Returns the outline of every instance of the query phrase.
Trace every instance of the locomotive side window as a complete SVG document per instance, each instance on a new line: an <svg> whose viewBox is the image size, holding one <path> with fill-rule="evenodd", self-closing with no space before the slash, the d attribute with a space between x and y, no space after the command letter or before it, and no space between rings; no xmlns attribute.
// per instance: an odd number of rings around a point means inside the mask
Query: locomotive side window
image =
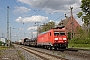
<svg viewBox="0 0 90 60"><path fill-rule="evenodd" d="M50 31L50 35L51 37L51 33Z"/></svg>

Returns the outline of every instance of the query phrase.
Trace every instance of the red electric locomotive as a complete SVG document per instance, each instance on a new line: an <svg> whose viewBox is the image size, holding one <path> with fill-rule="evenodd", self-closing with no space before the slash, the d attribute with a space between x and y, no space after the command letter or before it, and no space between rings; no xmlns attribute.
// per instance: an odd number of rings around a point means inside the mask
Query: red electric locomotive
<svg viewBox="0 0 90 60"><path fill-rule="evenodd" d="M37 40L37 46L43 46L43 47L48 49L52 49L52 47L55 49L67 48L68 46L68 40L66 35L66 31L64 27L56 27L58 28L54 28L46 32L44 32L38 35Z"/></svg>

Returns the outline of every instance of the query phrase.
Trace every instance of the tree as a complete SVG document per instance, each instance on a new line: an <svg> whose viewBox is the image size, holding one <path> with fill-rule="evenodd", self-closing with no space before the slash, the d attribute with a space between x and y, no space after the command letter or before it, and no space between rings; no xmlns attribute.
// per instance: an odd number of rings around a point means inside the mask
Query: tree
<svg viewBox="0 0 90 60"><path fill-rule="evenodd" d="M83 0L81 1L82 3L80 7L82 11L83 12L80 12L76 15L80 18L81 17L83 22L88 26L89 23L90 25L90 0Z"/></svg>
<svg viewBox="0 0 90 60"><path fill-rule="evenodd" d="M45 24L40 27L40 29L39 33L40 33L50 30L50 29L55 27L55 22L49 22Z"/></svg>

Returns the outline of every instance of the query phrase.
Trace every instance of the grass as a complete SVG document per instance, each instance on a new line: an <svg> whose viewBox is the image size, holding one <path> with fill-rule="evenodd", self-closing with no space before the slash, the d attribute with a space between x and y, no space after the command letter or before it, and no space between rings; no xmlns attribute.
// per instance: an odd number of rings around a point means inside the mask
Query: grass
<svg viewBox="0 0 90 60"><path fill-rule="evenodd" d="M8 47L2 46L0 46L0 57L2 54L1 50L5 50L9 48Z"/></svg>
<svg viewBox="0 0 90 60"><path fill-rule="evenodd" d="M0 52L0 55L2 55L2 52Z"/></svg>
<svg viewBox="0 0 90 60"><path fill-rule="evenodd" d="M86 49L90 49L90 39L88 38L83 39L77 38L72 38L74 39L67 41L69 42L68 45L69 48L74 47L72 48L77 48Z"/></svg>
<svg viewBox="0 0 90 60"><path fill-rule="evenodd" d="M21 59L21 60L25 60L24 56L22 55L20 50L17 50L18 54Z"/></svg>
<svg viewBox="0 0 90 60"><path fill-rule="evenodd" d="M11 48L15 48L15 47L12 43L10 47Z"/></svg>
<svg viewBox="0 0 90 60"><path fill-rule="evenodd" d="M0 50L5 50L9 47L4 46L0 46Z"/></svg>
<svg viewBox="0 0 90 60"><path fill-rule="evenodd" d="M64 58L65 58L65 55L64 54L60 55Z"/></svg>
<svg viewBox="0 0 90 60"><path fill-rule="evenodd" d="M74 47L72 48L77 48L86 49L90 49L90 44L78 44L70 43L68 44L69 48Z"/></svg>

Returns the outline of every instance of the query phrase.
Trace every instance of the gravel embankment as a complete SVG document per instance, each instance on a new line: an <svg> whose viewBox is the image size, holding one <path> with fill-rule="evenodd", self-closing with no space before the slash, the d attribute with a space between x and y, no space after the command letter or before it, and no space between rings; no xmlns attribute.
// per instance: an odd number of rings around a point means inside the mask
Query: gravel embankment
<svg viewBox="0 0 90 60"><path fill-rule="evenodd" d="M26 51L21 48L18 47L18 46L14 46L17 47L15 48L21 51L23 53L21 53L25 59L26 60L41 60L41 59L30 53Z"/></svg>
<svg viewBox="0 0 90 60"><path fill-rule="evenodd" d="M9 48L5 50L0 50L0 60L43 60L38 57L22 49L22 48L18 47L18 45L15 45L15 48ZM29 47L36 50L38 50L43 52L45 52L50 54L56 55L70 60L90 60L90 57L87 56L89 54L89 56L90 56L90 51L82 51L82 50L79 50L78 52L72 52L72 51L64 51L64 52L61 52L61 51L47 50L48 49L34 48L34 47ZM78 56L82 54L82 57ZM83 57L84 56L83 54L85 54L86 57ZM87 58L86 58L87 57Z"/></svg>
<svg viewBox="0 0 90 60"><path fill-rule="evenodd" d="M0 60L41 60L41 59L30 53L20 48L16 45L15 44L15 48L9 48L5 50L0 50Z"/></svg>
<svg viewBox="0 0 90 60"><path fill-rule="evenodd" d="M16 49L12 48L7 48L9 49L3 50L0 51L1 55L0 56L0 60L22 60L19 56L19 55Z"/></svg>

